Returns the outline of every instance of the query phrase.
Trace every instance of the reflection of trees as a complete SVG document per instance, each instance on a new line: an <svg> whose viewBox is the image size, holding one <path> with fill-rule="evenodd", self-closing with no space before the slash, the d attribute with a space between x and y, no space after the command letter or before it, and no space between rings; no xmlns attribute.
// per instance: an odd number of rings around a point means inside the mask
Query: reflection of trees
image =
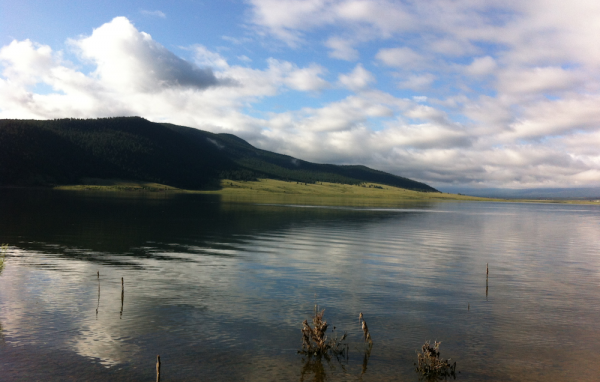
<svg viewBox="0 0 600 382"><path fill-rule="evenodd" d="M4 268L5 262L6 253L8 249L8 244L2 244L0 247L0 276Z"/></svg>
<svg viewBox="0 0 600 382"><path fill-rule="evenodd" d="M327 380L327 375L322 361L324 357L328 365L330 362L330 358L327 354L325 354L314 356L308 356L302 359L303 363L300 382L305 381L305 376L311 374L314 376L312 380L315 382L323 382Z"/></svg>
<svg viewBox="0 0 600 382"><path fill-rule="evenodd" d="M305 355L302 359L303 364L300 382L308 381L317 382L323 382L328 380L328 373L336 372L336 364L340 367L344 374L347 374L346 366L348 362L348 358L336 356L332 357L329 354L325 353L320 355ZM361 373L358 380L362 380L362 376L367 373L368 364L371 353L372 345L365 347L365 352L363 358ZM309 378L312 374L312 380Z"/></svg>
<svg viewBox="0 0 600 382"><path fill-rule="evenodd" d="M0 275L1 275L4 268L5 263L5 259L6 253L8 249L8 245L3 243L0 247ZM5 342L2 325L0 321L0 342L3 343Z"/></svg>
<svg viewBox="0 0 600 382"><path fill-rule="evenodd" d="M0 200L0 212L12 219L0 219L0 237L21 237L20 248L30 251L37 251L65 258L107 265L141 267L138 262L133 262L119 256L101 256L105 253L120 254L146 259L154 257L167 261L171 257L157 255L144 249L150 239L158 253L174 251L173 238L177 238L180 245L177 250L188 251L190 247L214 246L221 242L224 249L232 249L240 241L233 239L301 227L314 227L335 221L356 227L362 227L389 219L407 219L412 213L399 214L395 212L370 211L342 208L283 208L279 206L258 206L251 204L234 204L222 203L219 195L132 193L81 193L26 189L28 190L3 190ZM411 208L431 208L431 204L410 204L404 206Z"/></svg>
<svg viewBox="0 0 600 382"><path fill-rule="evenodd" d="M364 356L363 359L361 374L361 379L362 381L362 377L367 371L368 362L371 354L372 344L370 344L365 350Z"/></svg>
<svg viewBox="0 0 600 382"><path fill-rule="evenodd" d="M346 373L345 365L341 362L348 360L335 354L333 358L328 354L324 353L317 355L308 355L302 358L303 366L301 374L301 381L305 381L305 376L313 374L312 382L322 382L327 380L327 371L332 372L336 371L336 364L340 366L343 372ZM326 370L325 364L327 368Z"/></svg>

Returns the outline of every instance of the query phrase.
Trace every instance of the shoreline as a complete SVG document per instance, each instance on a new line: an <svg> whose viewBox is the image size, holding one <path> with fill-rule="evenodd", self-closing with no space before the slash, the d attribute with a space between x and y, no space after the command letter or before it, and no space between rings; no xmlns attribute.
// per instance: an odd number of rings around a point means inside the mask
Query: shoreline
<svg viewBox="0 0 600 382"><path fill-rule="evenodd" d="M161 194L194 194L221 195L226 201L243 202L265 202L267 198L271 203L354 206L359 205L388 206L418 202L469 201L521 203L560 204L600 205L600 201L569 199L508 199L477 197L458 194L414 191L376 183L364 183L360 185L352 185L322 182L312 183L305 183L285 181L270 179L260 179L256 181L238 181L225 179L220 181L220 189L206 190L188 190L157 183L119 180L100 180L81 185L63 185L49 188L55 190L86 192L127 192ZM42 189L42 187L2 187L9 188Z"/></svg>

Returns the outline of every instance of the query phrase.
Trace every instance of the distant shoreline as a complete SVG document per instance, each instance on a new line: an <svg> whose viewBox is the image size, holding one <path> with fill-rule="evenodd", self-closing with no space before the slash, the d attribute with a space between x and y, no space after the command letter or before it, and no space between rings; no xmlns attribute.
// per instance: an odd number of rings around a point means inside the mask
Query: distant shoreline
<svg viewBox="0 0 600 382"><path fill-rule="evenodd" d="M86 184L56 186L50 189L67 191L124 192L175 193L218 195L228 201L251 202L262 202L271 201L275 203L327 205L355 205L390 206L414 202L469 201L502 202L551 204L567 204L600 205L599 201L580 200L522 199L508 199L479 197L457 194L415 191L374 183L364 183L360 185L353 185L321 182L311 183L294 182L269 179L260 179L256 181L238 181L226 179L220 181L220 188L211 190L187 190L156 183L119 180L99 180ZM35 188L42 189L42 187L28 187L8 186L3 188Z"/></svg>

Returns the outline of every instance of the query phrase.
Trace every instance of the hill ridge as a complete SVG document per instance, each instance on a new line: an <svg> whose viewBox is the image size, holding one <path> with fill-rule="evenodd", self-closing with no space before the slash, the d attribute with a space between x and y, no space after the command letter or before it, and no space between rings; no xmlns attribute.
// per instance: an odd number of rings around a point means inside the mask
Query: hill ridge
<svg viewBox="0 0 600 382"><path fill-rule="evenodd" d="M154 123L140 117L113 117L94 119L19 120L9 119L0 120L0 180L0 186L43 186L73 184L81 184L83 178L118 178L154 182L185 189L218 189L219 179L250 180L265 178L309 183L322 182L357 184L367 182L384 184L416 191L440 192L426 184L360 165L339 165L314 163L290 156L256 148L242 138L226 133L217 134L189 127L166 123Z"/></svg>

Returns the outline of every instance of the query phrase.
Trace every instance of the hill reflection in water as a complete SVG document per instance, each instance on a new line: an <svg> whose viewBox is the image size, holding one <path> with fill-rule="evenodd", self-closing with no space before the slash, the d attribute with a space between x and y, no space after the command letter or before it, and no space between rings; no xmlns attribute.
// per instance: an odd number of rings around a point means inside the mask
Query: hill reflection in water
<svg viewBox="0 0 600 382"><path fill-rule="evenodd" d="M600 368L587 354L592 354L599 310L598 209L594 206L571 206L477 203L420 204L383 208L306 207L222 202L218 196L146 194L94 194L29 190L2 190L0 197L0 241L10 244L6 267L0 279L0 322L2 329L0 372L12 380L76 378L124 380L153 378L156 354L161 354L163 380L395 380L417 380L412 365L424 340L442 340L442 356L457 362L461 380L566 380L596 376ZM325 316L330 326L349 333L350 355L347 361L308 359L295 352L301 347L300 323L311 316L315 302L326 309ZM357 314L364 311L375 345L367 358ZM486 263L491 264L486 301ZM121 307L121 276L124 280L124 299Z"/></svg>

